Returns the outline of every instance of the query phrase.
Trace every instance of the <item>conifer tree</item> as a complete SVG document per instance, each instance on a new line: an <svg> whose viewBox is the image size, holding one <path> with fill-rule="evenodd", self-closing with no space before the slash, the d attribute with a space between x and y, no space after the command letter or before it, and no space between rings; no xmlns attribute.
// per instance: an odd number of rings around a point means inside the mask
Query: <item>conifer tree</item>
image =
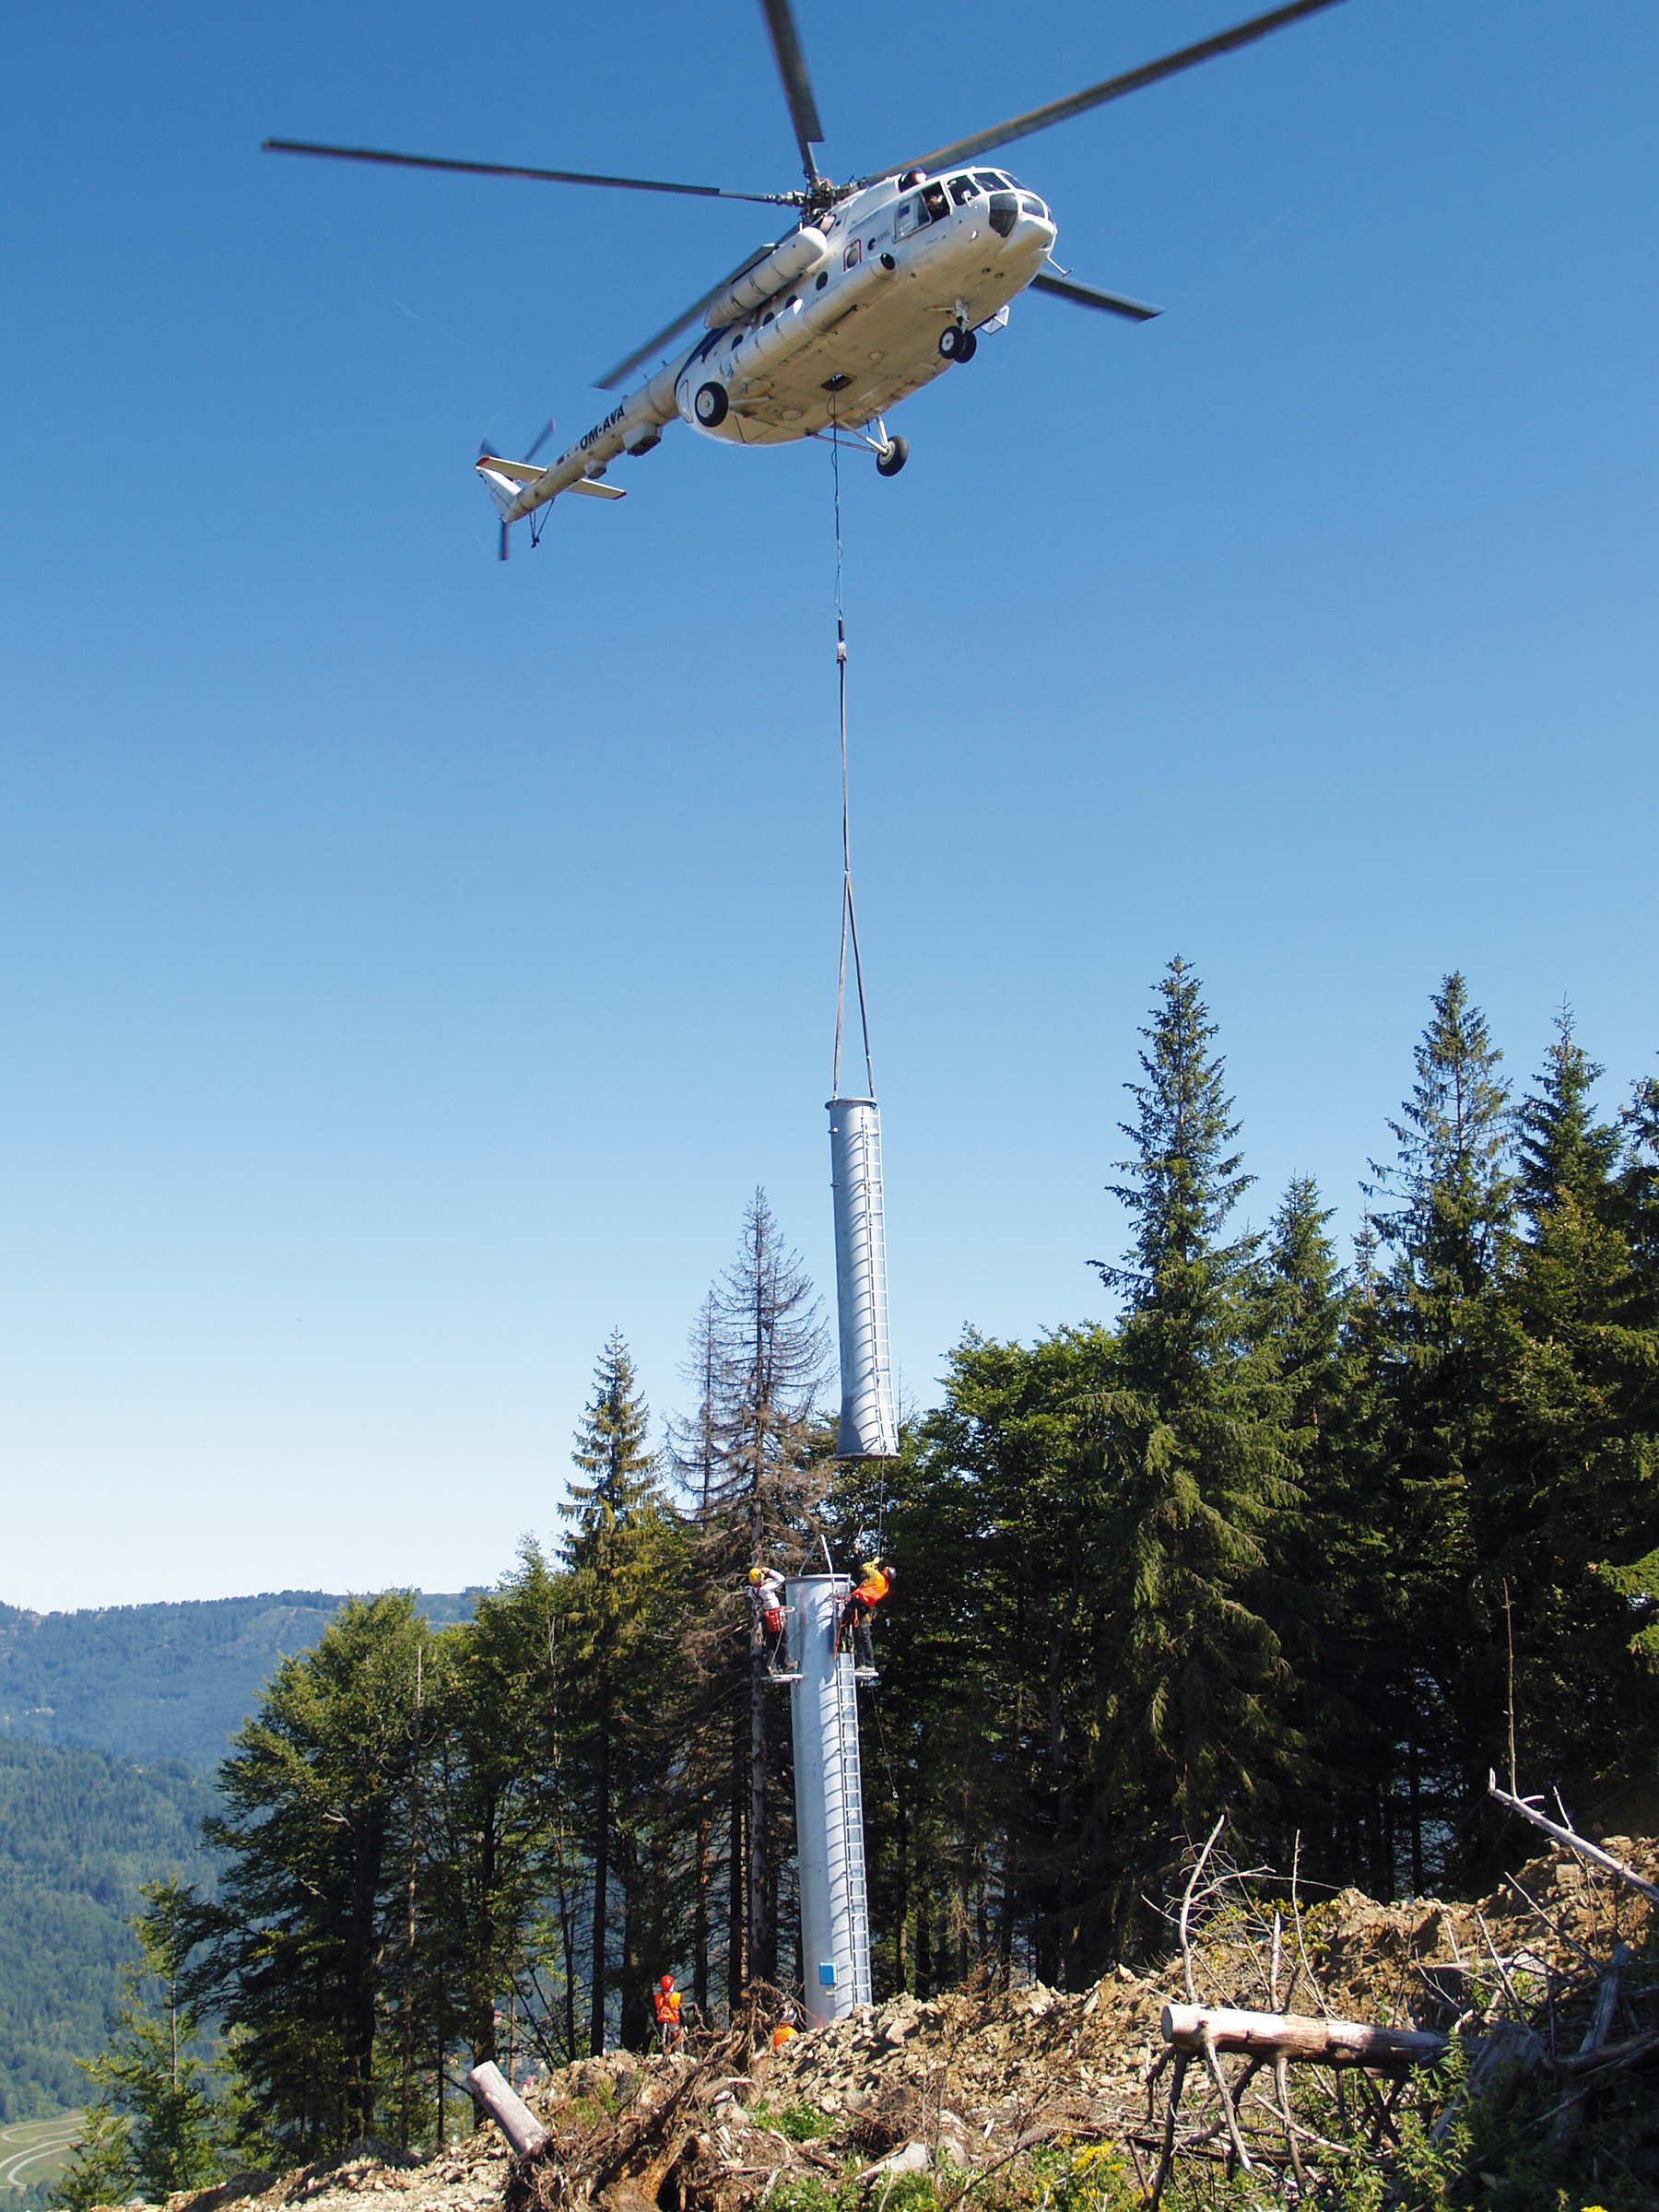
<svg viewBox="0 0 1659 2212"><path fill-rule="evenodd" d="M1659 1687L1632 1646L1631 1585L1618 1571L1659 1541L1654 1377L1659 1371L1659 1327L1621 1225L1618 1128L1595 1119L1591 1094L1601 1071L1578 1047L1564 1012L1535 1088L1521 1107L1521 1190L1531 1234L1512 1240L1490 1325L1492 1447L1474 1500L1476 1574L1490 1611L1495 1583L1505 1606L1504 1645L1514 1648L1514 1729L1522 1759L1549 1783L1594 1796L1641 1772L1653 1748ZM1488 1695L1480 1745L1489 1766L1505 1765L1505 1717Z"/></svg>
<svg viewBox="0 0 1659 2212"><path fill-rule="evenodd" d="M572 1524L564 1549L570 1578L566 1647L577 1739L583 1766L584 1838L592 1880L589 2039L594 2054L605 2050L608 2000L614 1978L619 1983L627 2028L638 2031L639 1966L627 1950L628 1912L624 1909L621 1972L612 1973L613 1877L620 1873L625 1909L640 1827L653 1818L658 1793L662 1679L672 1648L675 1607L670 1595L680 1553L678 1535L661 1491L648 1441L649 1416L626 1343L618 1331L608 1339L597 1362L594 1392L571 1457L582 1476L560 1511Z"/></svg>
<svg viewBox="0 0 1659 2212"><path fill-rule="evenodd" d="M218 1771L227 1813L205 1824L205 1837L228 1861L219 1901L194 1907L192 1924L206 1948L184 1983L192 2002L218 2004L233 2035L232 2055L253 2112L286 2151L310 2157L373 2131L382 2030L390 2025L403 1988L411 1786L418 1762L417 1680L432 1641L410 1592L345 1604L312 1651L281 1662L262 1702Z"/></svg>
<svg viewBox="0 0 1659 2212"><path fill-rule="evenodd" d="M1392 1492L1381 1442L1371 1343L1369 1251L1361 1251L1359 1283L1349 1284L1339 1265L1314 1182L1293 1179L1272 1219L1253 1296L1254 1328L1282 1390L1280 1412L1302 1502L1300 1514L1279 1533L1277 1577L1263 1602L1295 1673L1298 1729L1308 1753L1302 1789L1271 1847L1276 1864L1289 1858L1300 1834L1304 1863L1318 1879L1366 1881L1381 1866L1385 1888L1393 1884L1392 1826L1378 1811L1393 1782L1392 1747L1397 1732L1390 1702L1398 1634L1389 1583L1395 1559L1389 1534Z"/></svg>
<svg viewBox="0 0 1659 2212"><path fill-rule="evenodd" d="M124 1970L116 2026L105 2053L82 2068L100 2092L60 2194L71 2212L120 2201L135 2189L150 2201L206 2186L217 2178L225 2134L225 2109L213 2094L210 2067L200 2048L205 2030L201 2010L185 1993L186 1970L197 1939L190 1896L175 1879L143 1886L144 1908L131 1924L140 1947L140 1959Z"/></svg>
<svg viewBox="0 0 1659 2212"><path fill-rule="evenodd" d="M1247 1824L1266 1818L1295 1752L1279 1641L1259 1608L1279 1531L1297 1501L1277 1379L1253 1340L1247 1300L1260 1240L1224 1232L1249 1182L1232 1143L1239 1132L1197 977L1177 958L1162 978L1133 1095L1136 1119L1122 1126L1135 1148L1113 1191L1129 1212L1133 1241L1121 1266L1094 1262L1104 1282L1124 1295L1114 1384L1094 1406L1102 1484L1121 1567L1110 1593L1111 1631L1121 1640L1123 1658L1105 1692L1095 1847L1102 1902L1116 1924L1132 1914L1147 1869L1174 1827L1196 1828L1227 1805Z"/></svg>
<svg viewBox="0 0 1659 2212"><path fill-rule="evenodd" d="M1393 1701L1406 1726L1396 1755L1406 1785L1405 1827L1410 1886L1419 1893L1429 1881L1426 1839L1431 1822L1443 1832L1484 1784L1481 1714L1501 1708L1500 1590L1478 1585L1469 1500L1491 1447L1491 1329L1500 1266L1515 1210L1516 1182L1511 1167L1513 1124L1500 1053L1461 973L1444 978L1415 1056L1416 1080L1400 1120L1389 1122L1398 1156L1389 1167L1372 1163L1371 1218L1390 1262L1379 1279L1380 1338L1400 1513L1394 1534L1401 1563L1398 1602L1408 1623Z"/></svg>
<svg viewBox="0 0 1659 2212"><path fill-rule="evenodd" d="M551 1653L562 1594L535 1546L524 1545L517 1571L478 1602L471 1620L444 1631L438 1641L433 1677L438 1747L431 1766L429 1829L421 1841L450 1970L460 1996L461 2022L475 2065L498 2058L498 2006L535 1946L535 1932L542 1905L554 1880L554 1764Z"/></svg>

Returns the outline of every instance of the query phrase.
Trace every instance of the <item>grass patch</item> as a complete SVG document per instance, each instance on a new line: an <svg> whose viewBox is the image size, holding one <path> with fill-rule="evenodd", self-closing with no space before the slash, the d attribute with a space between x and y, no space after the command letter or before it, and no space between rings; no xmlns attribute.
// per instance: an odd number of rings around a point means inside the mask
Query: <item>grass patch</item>
<svg viewBox="0 0 1659 2212"><path fill-rule="evenodd" d="M799 2102L776 2111L763 2103L754 2106L751 2116L756 2124L778 2133L794 2142L802 2143L823 2138L832 2133L834 2124L830 2117L810 2105Z"/></svg>

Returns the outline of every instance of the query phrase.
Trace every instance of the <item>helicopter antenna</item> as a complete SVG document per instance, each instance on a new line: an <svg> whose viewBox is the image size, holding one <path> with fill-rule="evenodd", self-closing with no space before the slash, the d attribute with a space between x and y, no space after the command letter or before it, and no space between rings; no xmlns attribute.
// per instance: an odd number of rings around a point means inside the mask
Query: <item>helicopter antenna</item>
<svg viewBox="0 0 1659 2212"><path fill-rule="evenodd" d="M808 185L816 188L823 182L810 148L825 137L789 0L760 0Z"/></svg>

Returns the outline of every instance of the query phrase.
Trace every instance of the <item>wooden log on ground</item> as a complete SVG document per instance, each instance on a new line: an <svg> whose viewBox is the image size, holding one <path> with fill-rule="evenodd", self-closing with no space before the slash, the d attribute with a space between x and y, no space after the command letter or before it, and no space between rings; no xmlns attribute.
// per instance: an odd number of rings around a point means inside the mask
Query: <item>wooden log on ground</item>
<svg viewBox="0 0 1659 2212"><path fill-rule="evenodd" d="M523 2155L534 2151L547 2140L547 2133L509 2085L493 2062L486 2062L473 2068L464 2081L477 2105L497 2122L514 2151Z"/></svg>
<svg viewBox="0 0 1659 2212"><path fill-rule="evenodd" d="M1178 2052L1202 2055L1207 2037L1216 2051L1336 2065L1348 2065L1387 2068L1433 2063L1446 2053L1448 2038L1441 2033L1390 2029L1339 2019L1263 2013L1187 2005L1166 2006L1160 2027L1165 2042Z"/></svg>

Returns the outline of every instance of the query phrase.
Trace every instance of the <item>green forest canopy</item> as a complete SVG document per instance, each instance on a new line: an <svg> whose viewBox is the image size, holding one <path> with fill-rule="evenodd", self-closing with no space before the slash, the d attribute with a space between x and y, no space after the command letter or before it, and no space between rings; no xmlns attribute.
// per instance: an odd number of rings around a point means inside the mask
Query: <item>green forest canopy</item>
<svg viewBox="0 0 1659 2212"><path fill-rule="evenodd" d="M1384 1895L1482 1878L1503 1847L1484 1783L1514 1752L1524 1786L1558 1785L1585 1819L1651 1820L1659 1776L1659 1081L1643 1077L1609 1118L1569 1018L1519 1097L1461 976L1437 990L1386 1159L1368 1169L1363 1231L1345 1266L1314 1185L1293 1181L1258 1233L1238 1219L1249 1179L1216 1033L1194 974L1177 959L1157 985L1119 1161L1101 1163L1128 1215L1128 1250L1097 1265L1117 1318L1055 1330L1030 1347L968 1334L951 1357L941 1406L908 1427L897 1464L838 1467L824 1415L828 1346L810 1288L760 1193L690 1333L696 1407L656 1439L621 1335L602 1349L557 1554L532 1546L466 1621L434 1630L409 1593L342 1606L312 1649L284 1659L218 1774L223 1810L208 1822L220 1886L168 1924L191 1940L183 1998L229 2023L243 2152L308 2156L369 2130L411 2144L442 2132L445 2077L484 2058L555 2063L613 2037L643 2040L647 1981L667 1967L710 2015L756 1982L795 1979L790 1745L747 1597L747 1569L883 1553L896 1574L865 1737L877 1985L932 1991L977 1969L1075 1984L1163 1939L1155 1903L1184 1841L1225 1811L1243 1853Z"/></svg>

